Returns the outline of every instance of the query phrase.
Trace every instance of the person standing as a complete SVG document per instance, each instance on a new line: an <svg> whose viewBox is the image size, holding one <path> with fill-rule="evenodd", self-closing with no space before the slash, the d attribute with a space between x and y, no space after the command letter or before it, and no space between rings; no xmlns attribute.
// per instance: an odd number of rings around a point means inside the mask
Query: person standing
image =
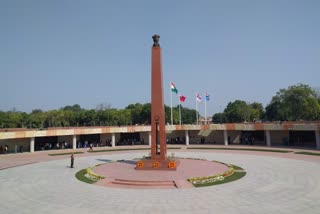
<svg viewBox="0 0 320 214"><path fill-rule="evenodd" d="M89 152L92 152L93 150L93 144L91 142L89 145Z"/></svg>
<svg viewBox="0 0 320 214"><path fill-rule="evenodd" d="M72 152L71 157L71 168L73 168L74 164L74 154Z"/></svg>

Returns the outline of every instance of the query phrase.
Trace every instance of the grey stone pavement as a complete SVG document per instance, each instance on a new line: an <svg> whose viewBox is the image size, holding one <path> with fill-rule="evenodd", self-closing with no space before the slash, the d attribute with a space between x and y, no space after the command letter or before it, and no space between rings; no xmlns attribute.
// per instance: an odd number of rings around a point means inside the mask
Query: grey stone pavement
<svg viewBox="0 0 320 214"><path fill-rule="evenodd" d="M226 213L281 213L305 213L320 213L320 158L313 158L312 161L270 156L254 153L205 151L174 151L176 156L185 157L204 158L210 160L215 160L238 165L242 167L247 171L247 175L242 179L226 184L202 188L184 189L119 189L87 184L79 181L75 177L75 173L84 168L100 163L105 159L112 160L139 158L148 153L144 151L136 152L105 154L93 156L76 156L74 169L69 168L69 156L59 159L31 164L0 170L0 214L15 213L19 214L40 213L49 214L64 213L90 213L94 214L103 213L150 213L154 214L161 213L187 214L192 213L206 214L217 213L221 214Z"/></svg>

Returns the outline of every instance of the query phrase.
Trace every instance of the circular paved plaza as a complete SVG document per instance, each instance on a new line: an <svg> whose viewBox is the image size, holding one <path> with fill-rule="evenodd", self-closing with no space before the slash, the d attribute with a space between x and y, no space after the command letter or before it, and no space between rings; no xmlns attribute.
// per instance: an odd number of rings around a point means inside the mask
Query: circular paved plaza
<svg viewBox="0 0 320 214"><path fill-rule="evenodd" d="M0 213L62 213L135 213L139 214L146 213L173 213L177 214L198 213L278 213L320 213L320 158L310 161L268 156L255 154L219 152L175 152L176 156L183 157L200 158L234 164L243 167L248 174L241 179L233 182L210 187L186 189L124 189L105 187L83 183L75 178L75 173L81 169L101 163L107 160L133 159L142 157L147 152L131 153L117 153L94 156L75 157L75 168L69 168L69 156L64 159L41 162L0 170Z"/></svg>

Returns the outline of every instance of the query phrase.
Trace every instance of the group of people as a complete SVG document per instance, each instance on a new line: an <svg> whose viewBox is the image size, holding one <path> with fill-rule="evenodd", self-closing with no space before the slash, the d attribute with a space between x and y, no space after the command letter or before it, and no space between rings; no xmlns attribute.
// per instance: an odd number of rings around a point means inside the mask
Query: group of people
<svg viewBox="0 0 320 214"><path fill-rule="evenodd" d="M167 144L184 144L185 142L185 137L178 137L174 138L170 137L172 138L167 138L166 141Z"/></svg>
<svg viewBox="0 0 320 214"><path fill-rule="evenodd" d="M253 145L255 141L255 140L254 136L248 135L243 135L245 136L241 136L240 139L240 144L248 144Z"/></svg>
<svg viewBox="0 0 320 214"><path fill-rule="evenodd" d="M61 141L56 143L46 142L37 142L35 145L35 149L36 151L56 149L68 149L72 148L72 144L69 142L65 141Z"/></svg>
<svg viewBox="0 0 320 214"><path fill-rule="evenodd" d="M88 141L87 140L83 142L79 141L77 141L77 148L82 148L95 147L110 146L111 146L111 139L107 139L105 143L104 143L101 141L92 142Z"/></svg>
<svg viewBox="0 0 320 214"><path fill-rule="evenodd" d="M121 138L117 143L117 145L138 145L136 144L144 145L144 139L142 138ZM110 142L111 144L111 141Z"/></svg>

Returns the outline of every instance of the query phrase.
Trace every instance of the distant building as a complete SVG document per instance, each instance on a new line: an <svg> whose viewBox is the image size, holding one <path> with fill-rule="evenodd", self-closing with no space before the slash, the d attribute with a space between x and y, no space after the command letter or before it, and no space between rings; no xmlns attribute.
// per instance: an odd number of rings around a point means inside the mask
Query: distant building
<svg viewBox="0 0 320 214"><path fill-rule="evenodd" d="M208 118L202 117L200 117L198 122L200 125L211 124L212 122L212 117L206 117Z"/></svg>

